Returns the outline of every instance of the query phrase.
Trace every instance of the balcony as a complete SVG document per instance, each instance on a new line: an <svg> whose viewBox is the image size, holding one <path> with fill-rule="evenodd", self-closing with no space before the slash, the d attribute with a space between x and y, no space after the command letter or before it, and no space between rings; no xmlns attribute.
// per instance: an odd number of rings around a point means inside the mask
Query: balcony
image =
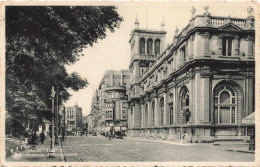
<svg viewBox="0 0 260 167"><path fill-rule="evenodd" d="M104 120L106 121L110 121L111 120L112 122L113 118L111 117L105 117Z"/></svg>
<svg viewBox="0 0 260 167"><path fill-rule="evenodd" d="M113 85L111 86L107 86L105 89L105 91L113 91L117 90L124 91L126 90L126 87L125 86L117 85Z"/></svg>
<svg viewBox="0 0 260 167"><path fill-rule="evenodd" d="M132 56L131 61L132 62L134 60L143 60L154 61L156 59L156 55L142 54L136 54Z"/></svg>

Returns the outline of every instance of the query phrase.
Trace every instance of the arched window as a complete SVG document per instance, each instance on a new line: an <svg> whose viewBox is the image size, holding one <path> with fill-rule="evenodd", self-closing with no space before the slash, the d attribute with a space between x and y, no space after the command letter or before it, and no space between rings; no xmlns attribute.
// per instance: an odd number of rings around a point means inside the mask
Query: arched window
<svg viewBox="0 0 260 167"><path fill-rule="evenodd" d="M153 51L153 40L152 39L148 39L147 46L147 54L154 54L152 53Z"/></svg>
<svg viewBox="0 0 260 167"><path fill-rule="evenodd" d="M163 126L164 121L163 123L164 117L164 100L165 99L161 98L160 103L160 110L159 114L160 112L159 119L159 125L162 126Z"/></svg>
<svg viewBox="0 0 260 167"><path fill-rule="evenodd" d="M215 116L215 123L221 124L225 124L236 123L236 114L237 106L236 99L237 99L235 91L229 86L223 85L222 85L215 89L214 95L215 95L214 99L214 103L215 107L214 106Z"/></svg>
<svg viewBox="0 0 260 167"><path fill-rule="evenodd" d="M153 101L152 105L151 116L151 125L154 126L154 121L155 117L154 113L155 115L155 103Z"/></svg>
<svg viewBox="0 0 260 167"><path fill-rule="evenodd" d="M155 55L160 54L160 41L161 40L157 39L155 41Z"/></svg>
<svg viewBox="0 0 260 167"><path fill-rule="evenodd" d="M140 54L145 54L145 40L146 39L142 38L140 40Z"/></svg>
<svg viewBox="0 0 260 167"><path fill-rule="evenodd" d="M144 123L144 127L148 127L148 105L146 103L145 110Z"/></svg>
<svg viewBox="0 0 260 167"><path fill-rule="evenodd" d="M185 123L186 123L190 121L191 114L189 108L189 93L187 88L185 87L184 87L181 92L181 109L183 116L182 116L184 124Z"/></svg>

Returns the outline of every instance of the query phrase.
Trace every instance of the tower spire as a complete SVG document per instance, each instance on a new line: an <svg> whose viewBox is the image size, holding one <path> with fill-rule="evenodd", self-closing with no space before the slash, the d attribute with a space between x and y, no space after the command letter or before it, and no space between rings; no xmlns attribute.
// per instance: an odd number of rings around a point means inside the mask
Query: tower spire
<svg viewBox="0 0 260 167"><path fill-rule="evenodd" d="M137 17L137 13L136 16L135 25L135 29L139 29L139 22Z"/></svg>
<svg viewBox="0 0 260 167"><path fill-rule="evenodd" d="M161 29L162 31L166 29L165 28L164 15L163 17L163 22L161 24Z"/></svg>

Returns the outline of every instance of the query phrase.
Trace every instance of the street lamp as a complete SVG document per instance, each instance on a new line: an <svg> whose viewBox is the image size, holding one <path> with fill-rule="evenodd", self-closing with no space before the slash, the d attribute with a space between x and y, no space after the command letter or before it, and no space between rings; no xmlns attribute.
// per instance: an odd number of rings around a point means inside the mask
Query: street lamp
<svg viewBox="0 0 260 167"><path fill-rule="evenodd" d="M52 124L51 122L52 126L52 131L51 140L51 144L50 149L51 149L49 153L49 157L55 157L54 142L54 99L55 101L54 97L55 99L55 94L56 92L54 91L54 87L52 87L52 95L51 93L52 101Z"/></svg>

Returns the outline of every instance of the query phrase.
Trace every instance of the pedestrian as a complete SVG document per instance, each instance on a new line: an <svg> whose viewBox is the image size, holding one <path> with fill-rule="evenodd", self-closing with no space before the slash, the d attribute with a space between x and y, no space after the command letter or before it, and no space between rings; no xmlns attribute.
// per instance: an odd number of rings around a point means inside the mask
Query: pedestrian
<svg viewBox="0 0 260 167"><path fill-rule="evenodd" d="M109 134L109 141L113 136L113 126L111 126Z"/></svg>
<svg viewBox="0 0 260 167"><path fill-rule="evenodd" d="M37 138L36 131L33 131L31 139L31 142L33 146L33 149L35 149L35 145L37 144Z"/></svg>
<svg viewBox="0 0 260 167"><path fill-rule="evenodd" d="M42 130L42 133L40 135L41 144L44 144L44 140L46 139L44 132Z"/></svg>

